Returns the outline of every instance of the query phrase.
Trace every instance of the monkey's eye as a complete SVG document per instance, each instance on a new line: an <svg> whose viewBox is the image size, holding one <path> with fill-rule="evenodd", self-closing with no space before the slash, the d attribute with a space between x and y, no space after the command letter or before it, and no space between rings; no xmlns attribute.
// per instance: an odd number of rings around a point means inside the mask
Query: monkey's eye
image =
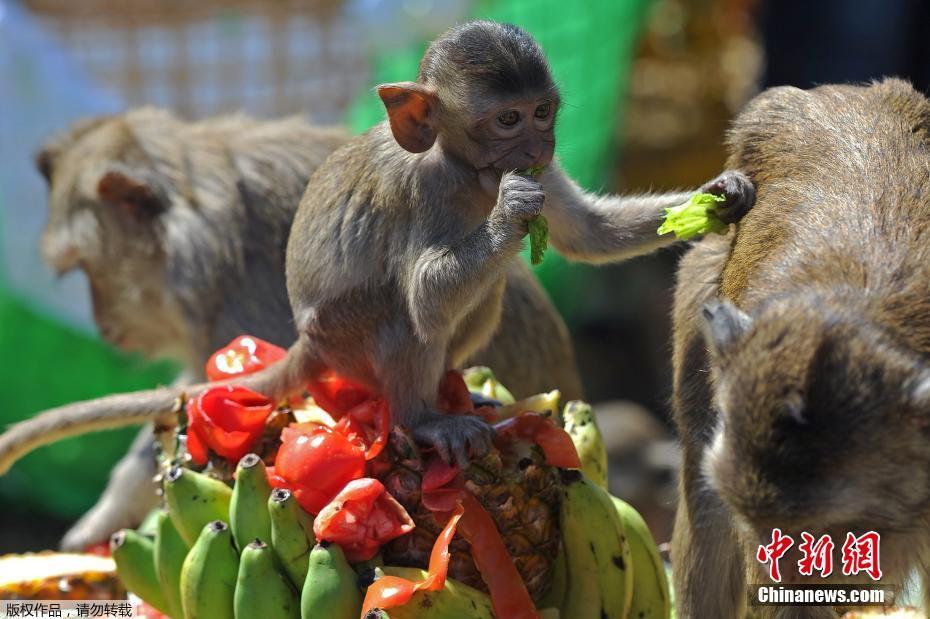
<svg viewBox="0 0 930 619"><path fill-rule="evenodd" d="M520 114L515 110L509 110L504 112L497 117L498 122L502 125L507 127L511 127L515 125L519 122L520 118Z"/></svg>
<svg viewBox="0 0 930 619"><path fill-rule="evenodd" d="M534 115L537 119L545 119L550 116L552 107L551 103L547 102L539 105L535 110Z"/></svg>

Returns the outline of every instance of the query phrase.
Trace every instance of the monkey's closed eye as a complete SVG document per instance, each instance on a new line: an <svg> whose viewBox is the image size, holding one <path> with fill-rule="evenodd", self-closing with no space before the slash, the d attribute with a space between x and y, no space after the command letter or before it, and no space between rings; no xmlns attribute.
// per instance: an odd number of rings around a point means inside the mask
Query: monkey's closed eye
<svg viewBox="0 0 930 619"><path fill-rule="evenodd" d="M500 124L507 127L511 127L517 124L520 119L520 115L518 111L514 110L509 110L498 115L497 119Z"/></svg>
<svg viewBox="0 0 930 619"><path fill-rule="evenodd" d="M547 102L539 105L534 112L534 116L539 119L544 119L548 118L551 113L552 104Z"/></svg>

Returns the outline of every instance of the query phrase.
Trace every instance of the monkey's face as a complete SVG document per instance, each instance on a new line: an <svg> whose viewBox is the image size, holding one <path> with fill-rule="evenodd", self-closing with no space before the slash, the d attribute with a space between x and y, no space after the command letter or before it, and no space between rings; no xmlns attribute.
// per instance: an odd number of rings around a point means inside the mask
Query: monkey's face
<svg viewBox="0 0 930 619"><path fill-rule="evenodd" d="M528 33L512 25L475 21L451 28L429 46L422 60L417 81L381 85L378 91L387 111L393 135L399 144L410 152L421 153L431 149L438 140L442 153L466 163L481 173L492 172L498 175L506 171L542 167L551 161L555 146L554 123L559 102L559 95L542 50Z"/></svg>
<svg viewBox="0 0 930 619"><path fill-rule="evenodd" d="M750 318L728 304L711 309L707 318L718 425L709 443L704 464L706 477L733 511L741 525L763 538L776 526L786 531L815 530L840 533L873 529L885 532L908 529L916 519L930 512L930 372L913 353L898 349L887 335L857 316L829 315L822 302L801 300L778 303Z"/></svg>
<svg viewBox="0 0 930 619"><path fill-rule="evenodd" d="M49 186L49 216L41 241L42 256L49 267L60 274L76 269L83 270L89 281L95 321L103 338L120 348L141 352L149 356L177 355L175 342L180 340L183 321L176 305L166 291L160 217L163 207L147 182L131 174L129 168L107 156L112 150L112 137L105 126L80 137L52 155L46 151L38 159Z"/></svg>
<svg viewBox="0 0 930 619"><path fill-rule="evenodd" d="M452 140L443 140L443 144L455 150L477 170L492 170L499 175L508 170L521 170L546 166L551 162L555 147L555 120L558 108L558 97L550 93L541 93L532 97L490 98L483 99L494 103L484 107L479 113L470 113L459 110L453 112L456 118L450 124L450 134L459 126L463 127L462 135L454 135Z"/></svg>

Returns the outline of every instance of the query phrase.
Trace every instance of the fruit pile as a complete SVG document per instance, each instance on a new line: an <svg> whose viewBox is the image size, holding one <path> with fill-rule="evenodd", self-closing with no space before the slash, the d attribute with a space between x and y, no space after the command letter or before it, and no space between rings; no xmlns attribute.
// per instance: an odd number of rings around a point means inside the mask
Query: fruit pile
<svg viewBox="0 0 930 619"><path fill-rule="evenodd" d="M646 525L631 507L606 493L607 455L590 406L572 401L560 412L557 391L517 402L485 367L445 375L438 405L449 414L479 414L495 427L497 437L492 451L462 470L416 444L403 428L390 428L386 403L359 387L332 375L306 388L310 396L279 405L240 387L217 387L186 403L187 422L178 425L173 448L165 451L162 481L165 509L155 513L147 526L115 534L110 549L125 587L173 619L269 618L339 619L488 617L642 618L669 617L670 605L664 568ZM283 356L283 351L253 338L241 338L212 357L207 371L212 380L257 370ZM494 403L474 408L472 394L479 394Z"/></svg>

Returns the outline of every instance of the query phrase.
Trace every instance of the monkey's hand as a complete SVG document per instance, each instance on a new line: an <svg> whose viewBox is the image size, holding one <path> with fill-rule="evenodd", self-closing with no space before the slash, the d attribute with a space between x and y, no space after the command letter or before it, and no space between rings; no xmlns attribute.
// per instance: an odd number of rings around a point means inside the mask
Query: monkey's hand
<svg viewBox="0 0 930 619"><path fill-rule="evenodd" d="M489 451L494 435L494 430L480 418L468 415L452 415L433 412L425 412L415 421L413 435L419 443L433 446L441 458L448 464L456 464L463 469L468 466L470 459L483 457Z"/></svg>
<svg viewBox="0 0 930 619"><path fill-rule="evenodd" d="M756 195L755 187L751 180L744 174L738 171L726 171L700 188L699 192L725 196L725 200L715 205L715 212L724 223L734 223L740 220L754 204Z"/></svg>
<svg viewBox="0 0 930 619"><path fill-rule="evenodd" d="M517 238L523 238L528 232L528 223L541 214L545 196L542 186L537 180L512 172L508 172L503 175L500 184L497 203L491 215L495 222L516 233Z"/></svg>

